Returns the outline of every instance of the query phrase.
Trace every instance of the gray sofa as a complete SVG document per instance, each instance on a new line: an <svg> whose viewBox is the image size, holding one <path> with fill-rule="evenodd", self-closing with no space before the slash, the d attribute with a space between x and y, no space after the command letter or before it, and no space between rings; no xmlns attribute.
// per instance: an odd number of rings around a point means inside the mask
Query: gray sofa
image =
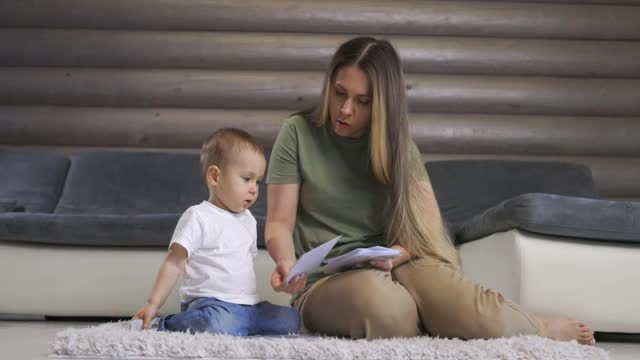
<svg viewBox="0 0 640 360"><path fill-rule="evenodd" d="M206 191L199 174L198 155L156 152L97 151L68 156L42 152L0 151L0 207L0 265L4 274L0 281L5 296L0 299L0 314L36 314L52 316L127 316L133 314L146 299L178 218L187 207L206 198ZM435 161L426 164L445 220L460 249L465 273L470 278L500 291L539 314L575 316L591 322L597 331L640 333L640 321L627 315L640 301L637 286L619 286L609 280L613 277L624 284L639 283L640 239L640 203L606 201L598 199L589 169L582 165L572 164L486 160L482 161ZM288 295L273 292L268 283L274 265L264 248L263 232L267 193L263 183L260 196L252 211L258 221L259 253L256 263L258 290L262 298L281 304L288 303ZM178 311L178 302L175 290L161 311Z"/></svg>

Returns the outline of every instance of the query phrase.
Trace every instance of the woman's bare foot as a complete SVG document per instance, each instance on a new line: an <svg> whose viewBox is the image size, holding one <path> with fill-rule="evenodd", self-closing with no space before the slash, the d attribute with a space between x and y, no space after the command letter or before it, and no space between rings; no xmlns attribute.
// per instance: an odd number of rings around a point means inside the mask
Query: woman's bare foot
<svg viewBox="0 0 640 360"><path fill-rule="evenodd" d="M581 344L587 345L591 345L595 344L594 333L584 322L570 318L547 317L537 316L543 326L543 336L551 339L567 341L574 340Z"/></svg>

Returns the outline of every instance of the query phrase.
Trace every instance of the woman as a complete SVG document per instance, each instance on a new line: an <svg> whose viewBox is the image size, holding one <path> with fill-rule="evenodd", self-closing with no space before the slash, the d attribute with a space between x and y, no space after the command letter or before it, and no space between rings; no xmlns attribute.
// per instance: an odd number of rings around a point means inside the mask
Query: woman
<svg viewBox="0 0 640 360"><path fill-rule="evenodd" d="M466 280L461 275L458 254L447 236L430 182L415 144L410 137L403 75L398 54L387 41L361 36L342 44L332 58L325 78L320 104L317 108L294 115L282 126L272 152L268 174L266 245L276 265L270 282L275 290L294 294L293 305L300 312L305 329L330 335L369 339L419 335L427 332L435 336L467 338L489 338L526 334L536 334L555 339L568 340L575 339L584 344L594 343L593 333L583 322L565 318L547 318L532 316L500 294ZM402 254L399 258L356 265L353 270L331 275L318 271L284 282L299 256L339 234L344 236L328 256L338 256L356 248L381 245L400 250Z"/></svg>

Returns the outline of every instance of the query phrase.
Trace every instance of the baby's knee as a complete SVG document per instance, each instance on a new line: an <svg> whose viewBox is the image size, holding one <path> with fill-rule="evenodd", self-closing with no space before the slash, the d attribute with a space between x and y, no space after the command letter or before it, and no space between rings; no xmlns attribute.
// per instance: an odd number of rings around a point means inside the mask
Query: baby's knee
<svg viewBox="0 0 640 360"><path fill-rule="evenodd" d="M300 315L297 310L291 307L285 307L285 313L283 317L290 326L288 327L292 329L292 332L296 332L299 330L301 323L301 319Z"/></svg>
<svg viewBox="0 0 640 360"><path fill-rule="evenodd" d="M235 314L211 307L209 307L202 310L203 315L207 324L206 331L213 334L225 334L239 336L244 336L248 335L248 331L241 320Z"/></svg>
<svg viewBox="0 0 640 360"><path fill-rule="evenodd" d="M286 306L275 305L265 301L256 306L256 311L259 321L257 321L255 331L260 334L279 335L285 335L299 332L301 322L299 312L292 307Z"/></svg>
<svg viewBox="0 0 640 360"><path fill-rule="evenodd" d="M293 308L287 306L283 306L280 311L279 318L282 320L278 322L279 324L277 331L280 334L298 333L300 328L301 322L300 316L297 310Z"/></svg>

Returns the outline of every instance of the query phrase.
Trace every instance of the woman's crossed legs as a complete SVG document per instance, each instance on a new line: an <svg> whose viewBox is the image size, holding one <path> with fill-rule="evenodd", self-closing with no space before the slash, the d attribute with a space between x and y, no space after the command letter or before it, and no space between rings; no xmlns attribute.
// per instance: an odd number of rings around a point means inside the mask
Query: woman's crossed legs
<svg viewBox="0 0 640 360"><path fill-rule="evenodd" d="M396 268L390 273L371 269L353 270L323 278L316 283L296 301L295 306L301 313L303 324L308 330L337 336L346 336L354 338L381 338L417 336L426 331L433 335L468 339L506 337L521 334L535 334L559 340L575 339L584 344L592 343L593 332L581 322L571 319L533 317L494 290L484 289L479 285L467 280L453 267L433 259L419 259Z"/></svg>
<svg viewBox="0 0 640 360"><path fill-rule="evenodd" d="M521 334L535 334L557 340L576 340L583 344L594 344L593 331L580 321L568 318L549 318L531 315L517 305L494 290L485 288L464 278L460 272L449 265L430 258L424 258L403 265L394 270L394 276L411 294L418 306L424 326L433 334L448 337L459 337L468 339L506 337Z"/></svg>

